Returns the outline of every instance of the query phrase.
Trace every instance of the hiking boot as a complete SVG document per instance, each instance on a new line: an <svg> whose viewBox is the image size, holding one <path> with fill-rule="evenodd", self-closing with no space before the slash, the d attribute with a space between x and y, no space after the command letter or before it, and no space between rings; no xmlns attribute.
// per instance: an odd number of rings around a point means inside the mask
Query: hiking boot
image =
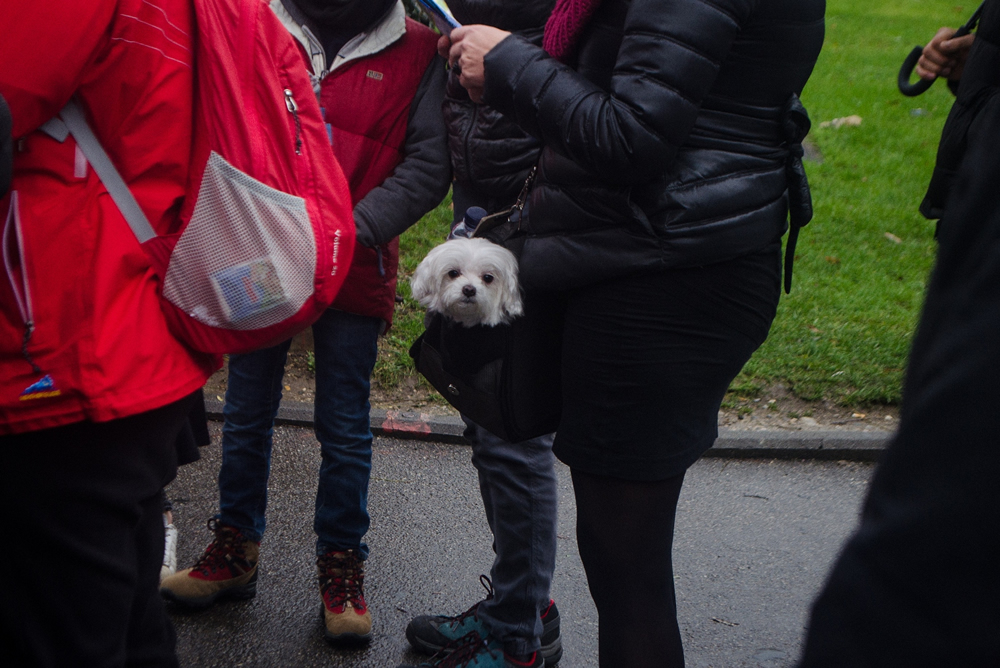
<svg viewBox="0 0 1000 668"><path fill-rule="evenodd" d="M361 643L370 641L372 624L371 615L365 600L363 591L364 575L364 562L355 550L331 551L317 559L318 574L320 590L323 602L322 614L325 625L325 639L332 643Z"/></svg>
<svg viewBox="0 0 1000 668"><path fill-rule="evenodd" d="M207 607L219 599L248 599L255 596L258 569L259 543L248 540L236 529L222 524L214 518L208 520L208 526L215 534L215 538L194 566L167 577L161 582L160 591L164 599L192 608L199 609Z"/></svg>
<svg viewBox="0 0 1000 668"><path fill-rule="evenodd" d="M418 666L402 665L398 668L542 668L545 664L540 652L535 652L529 657L521 659L505 654L496 640L485 640L475 630L468 634L447 644L427 662Z"/></svg>
<svg viewBox="0 0 1000 668"><path fill-rule="evenodd" d="M411 620L406 629L406 636L414 650L427 654L432 654L442 651L450 644L455 642L474 631L482 638L489 638L489 633L477 614L481 600L461 614L454 617L422 615ZM559 613L554 601L550 600L549 605L542 613L543 632L541 638L541 654L546 665L553 666L562 658ZM485 600L491 600L494 595L492 584L487 576L481 575L480 581L487 593Z"/></svg>

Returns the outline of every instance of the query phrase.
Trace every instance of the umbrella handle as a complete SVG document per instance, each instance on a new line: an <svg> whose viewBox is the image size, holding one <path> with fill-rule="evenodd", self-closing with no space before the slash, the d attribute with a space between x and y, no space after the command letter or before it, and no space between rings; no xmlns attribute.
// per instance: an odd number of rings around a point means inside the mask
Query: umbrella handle
<svg viewBox="0 0 1000 668"><path fill-rule="evenodd" d="M903 63L898 76L898 86L901 93L911 97L920 95L928 89L936 79L928 80L920 79L912 84L908 82L923 50L923 46L915 46ZM951 39L969 34L977 26L986 0L975 10L967 22L955 31Z"/></svg>
<svg viewBox="0 0 1000 668"><path fill-rule="evenodd" d="M930 88L936 79L932 80L919 79L916 83L910 83L910 78L915 67L923 51L923 46L916 46L910 53L904 61L899 72L898 79L898 86L901 93L906 96L912 97L920 95Z"/></svg>

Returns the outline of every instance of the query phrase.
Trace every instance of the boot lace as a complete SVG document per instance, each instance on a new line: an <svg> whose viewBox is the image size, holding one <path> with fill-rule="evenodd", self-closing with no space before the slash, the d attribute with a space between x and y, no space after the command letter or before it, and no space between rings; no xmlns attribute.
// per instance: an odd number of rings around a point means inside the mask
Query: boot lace
<svg viewBox="0 0 1000 668"><path fill-rule="evenodd" d="M363 592L364 570L364 562L354 550L340 552L331 552L318 558L317 563L319 574L319 582L322 595L328 607L332 609L342 607L348 602L361 613L365 612L366 606Z"/></svg>
<svg viewBox="0 0 1000 668"><path fill-rule="evenodd" d="M477 631L471 632L441 648L438 653L433 656L430 664L436 668L464 668L481 654L490 652L489 647Z"/></svg>
<svg viewBox="0 0 1000 668"><path fill-rule="evenodd" d="M486 598L482 601L477 602L464 612L456 616L447 618L451 622L459 624L469 617L474 617L477 613L479 605L485 601L491 600L494 596L494 591L492 583L488 575L480 574L480 582L486 591Z"/></svg>
<svg viewBox="0 0 1000 668"><path fill-rule="evenodd" d="M219 523L216 518L210 518L207 523L208 528L215 533L215 538L195 564L193 570L209 575L215 574L224 569L228 570L234 577L248 572L253 566L246 557L244 546L246 540L237 529Z"/></svg>

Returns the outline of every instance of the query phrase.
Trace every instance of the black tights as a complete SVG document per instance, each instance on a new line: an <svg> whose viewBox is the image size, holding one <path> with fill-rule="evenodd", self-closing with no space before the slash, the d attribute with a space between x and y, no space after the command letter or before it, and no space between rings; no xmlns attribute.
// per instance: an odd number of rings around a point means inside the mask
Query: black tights
<svg viewBox="0 0 1000 668"><path fill-rule="evenodd" d="M682 668L684 664L683 650L677 621L671 556L675 513L684 474L660 481L634 481L583 473L574 469L572 475L577 505L577 534L579 550L599 616L599 651L601 668Z"/></svg>

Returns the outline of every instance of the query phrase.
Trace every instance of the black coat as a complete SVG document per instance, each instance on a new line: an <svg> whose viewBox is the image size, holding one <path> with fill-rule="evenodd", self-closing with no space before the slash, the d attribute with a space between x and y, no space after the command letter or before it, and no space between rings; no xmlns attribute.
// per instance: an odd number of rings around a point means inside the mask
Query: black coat
<svg viewBox="0 0 1000 668"><path fill-rule="evenodd" d="M514 122L490 107L472 102L464 88L458 82L457 73L451 72L449 79L443 109L449 136L449 148L457 201L469 202L494 210L511 206L519 193L529 171L537 163L541 143L529 135ZM457 20L464 25L479 24L490 25L519 34L533 44L540 45L544 26L555 0L450 0L448 4ZM463 212L456 211L459 218Z"/></svg>
<svg viewBox="0 0 1000 668"><path fill-rule="evenodd" d="M897 435L882 457L869 488L860 527L845 546L813 608L801 668L934 668L958 666L1000 666L1000 577L995 560L1000 550L1000 512L997 499L1000 441L996 427L996 386L1000 371L1000 243L1000 155L996 150L1000 127L1000 1L987 1L959 87L958 112L948 120L967 129L966 149L955 166L955 177L941 220L940 246L909 360ZM946 127L942 138L950 137L955 127Z"/></svg>
<svg viewBox="0 0 1000 668"><path fill-rule="evenodd" d="M525 219L531 232L521 256L521 278L530 287L565 288L629 273L723 261L759 250L775 242L787 227L789 151L797 152L800 136L790 138L783 122L791 99L801 91L813 68L823 40L825 0L604 0L585 29L575 62L563 65L523 38L513 36L498 44L486 57L485 101L545 143L538 177Z"/></svg>

